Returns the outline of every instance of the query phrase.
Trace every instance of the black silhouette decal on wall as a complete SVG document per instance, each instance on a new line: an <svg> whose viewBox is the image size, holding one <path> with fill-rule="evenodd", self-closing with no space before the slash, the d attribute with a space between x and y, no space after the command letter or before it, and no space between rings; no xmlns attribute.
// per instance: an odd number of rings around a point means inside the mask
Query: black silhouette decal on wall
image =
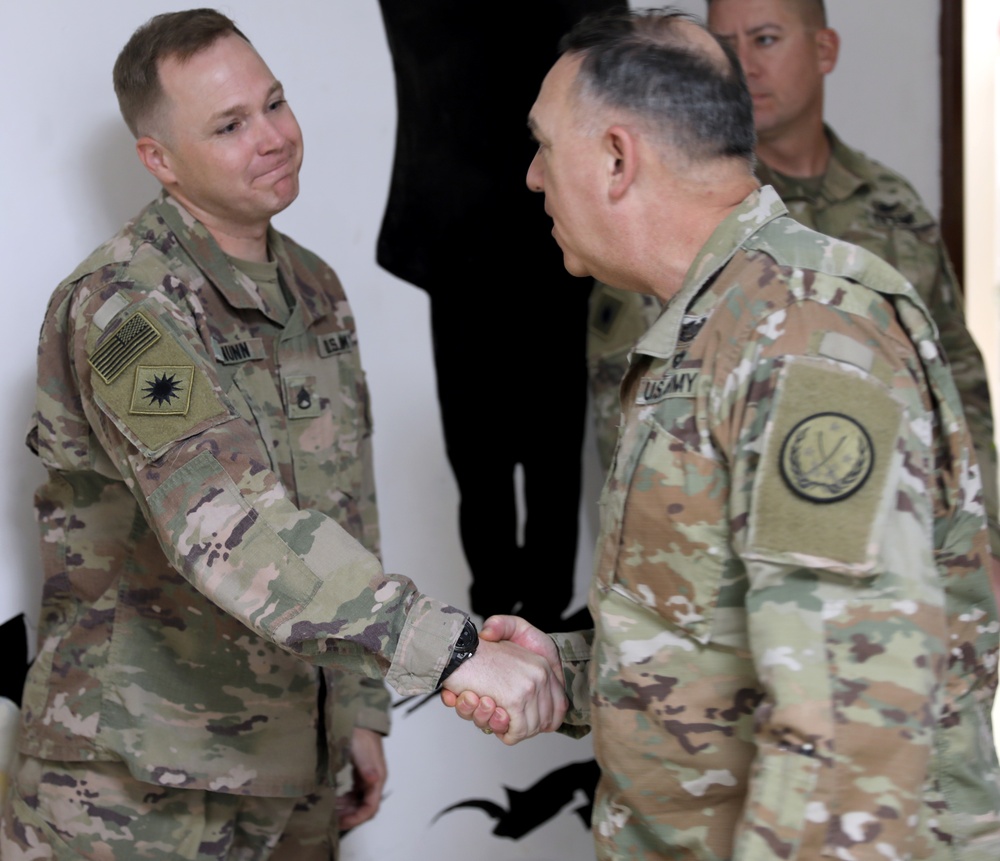
<svg viewBox="0 0 1000 861"><path fill-rule="evenodd" d="M561 618L573 595L586 398L585 341L589 281L567 274L540 196L527 190L524 178L535 148L526 127L527 116L545 74L557 58L558 39L585 13L628 6L621 0L514 0L475 15L466 0L379 0L396 79L398 124L391 184L377 249L380 266L429 293L437 386L447 454L460 492L459 522L462 545L471 573L470 606L479 616L515 612L546 630L567 629ZM523 473L524 527L519 541L514 469Z"/></svg>

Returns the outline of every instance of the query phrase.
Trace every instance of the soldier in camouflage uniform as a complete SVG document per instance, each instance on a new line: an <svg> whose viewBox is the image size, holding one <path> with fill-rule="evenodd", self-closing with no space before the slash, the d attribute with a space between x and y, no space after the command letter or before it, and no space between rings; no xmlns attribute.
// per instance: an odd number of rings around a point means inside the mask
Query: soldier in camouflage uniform
<svg viewBox="0 0 1000 861"><path fill-rule="evenodd" d="M565 52L544 82L529 121L541 146L528 173L529 186L543 192L568 269L659 297L666 309L636 346L621 389L624 423L601 501L601 529L589 602L595 629L549 637L516 617L493 617L484 623L483 638L508 638L562 661L572 702L564 730L575 735L592 728L601 773L592 824L599 859L692 859L697 861L860 858L984 861L1000 857L1000 773L988 718L997 683L998 615L986 573L987 539L980 478L957 392L929 314L912 287L888 264L863 249L808 229L791 218L775 191L754 179L752 107L736 58L696 24L668 12L581 26L562 41ZM502 734L505 722L490 700L462 693L458 714Z"/></svg>
<svg viewBox="0 0 1000 861"><path fill-rule="evenodd" d="M49 472L36 497L45 578L36 657L25 686L19 742L21 759L0 842L3 858L330 859L336 855L338 833L375 815L386 775L380 737L388 731L389 698L383 676L402 694L429 693L453 670L455 679L520 667L548 685L551 674L540 657L483 647L474 659L475 631L464 612L420 594L410 581L381 570L371 455L371 416L351 310L337 276L322 260L270 227L270 217L295 200L302 149L301 133L278 82L233 22L210 9L156 16L134 34L115 64L116 91L144 164L163 185L163 193L59 285L50 301L40 336L36 406L28 442ZM549 711L525 720L558 721L563 709L560 679Z"/></svg>
<svg viewBox="0 0 1000 861"><path fill-rule="evenodd" d="M827 27L823 4L817 0L709 0L708 27L731 43L741 59L754 101L759 181L774 187L796 220L821 232L860 245L890 263L907 277L931 312L957 384L983 474L992 553L1000 560L1000 524L998 520L997 461L986 371L979 351L966 327L960 292L936 223L913 188L902 176L844 144L823 121L823 77L835 67L838 45L837 32ZM597 441L602 467L608 469L619 425L618 386L628 366L628 351L658 316L662 305L652 298L596 283L592 292L588 333L588 363Z"/></svg>

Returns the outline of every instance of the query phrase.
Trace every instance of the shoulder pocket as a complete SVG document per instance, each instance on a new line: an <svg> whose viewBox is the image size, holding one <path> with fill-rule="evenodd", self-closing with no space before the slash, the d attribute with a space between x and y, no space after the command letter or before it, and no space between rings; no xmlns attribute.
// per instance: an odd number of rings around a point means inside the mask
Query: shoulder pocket
<svg viewBox="0 0 1000 861"><path fill-rule="evenodd" d="M142 302L116 325L101 335L89 351L88 359L95 402L121 432L148 459L155 460L176 443L235 417L236 413L223 396L204 361L162 317Z"/></svg>
<svg viewBox="0 0 1000 861"><path fill-rule="evenodd" d="M763 438L763 453L753 484L748 522L747 557L831 570L847 575L866 576L876 573L879 542L875 541L892 506L896 505L897 449L904 409L880 382L857 373L838 369L833 363L820 360L790 360L777 386L780 395Z"/></svg>

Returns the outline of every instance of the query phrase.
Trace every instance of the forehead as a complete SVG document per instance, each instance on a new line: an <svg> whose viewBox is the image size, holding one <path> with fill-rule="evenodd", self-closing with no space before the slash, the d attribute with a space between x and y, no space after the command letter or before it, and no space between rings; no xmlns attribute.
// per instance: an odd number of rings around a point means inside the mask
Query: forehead
<svg viewBox="0 0 1000 861"><path fill-rule="evenodd" d="M202 50L183 60L175 56L165 57L159 64L159 74L162 88L172 103L186 104L196 101L224 102L229 99L241 97L243 91L255 85L269 86L274 80L273 75L252 46L236 34L226 34Z"/></svg>
<svg viewBox="0 0 1000 861"><path fill-rule="evenodd" d="M764 26L768 24L787 27L802 23L802 18L797 0L711 0L708 11L708 26L713 32L723 35L727 35Z"/></svg>
<svg viewBox="0 0 1000 861"><path fill-rule="evenodd" d="M529 123L534 131L543 133L564 117L570 115L574 102L573 87L581 61L578 57L563 54L546 75L541 85L539 93L529 115Z"/></svg>

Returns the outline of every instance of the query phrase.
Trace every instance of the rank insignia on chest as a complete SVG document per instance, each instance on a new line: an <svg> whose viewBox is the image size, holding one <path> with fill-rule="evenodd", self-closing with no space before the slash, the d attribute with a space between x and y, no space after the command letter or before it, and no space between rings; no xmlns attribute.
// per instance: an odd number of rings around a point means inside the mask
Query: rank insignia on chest
<svg viewBox="0 0 1000 861"><path fill-rule="evenodd" d="M129 412L135 415L186 415L189 408L194 377L194 366L145 366L141 365L137 367Z"/></svg>
<svg viewBox="0 0 1000 861"><path fill-rule="evenodd" d="M135 313L123 322L89 357L88 362L103 382L110 385L135 359L155 344L161 335L143 313Z"/></svg>
<svg viewBox="0 0 1000 861"><path fill-rule="evenodd" d="M849 497L863 486L871 473L874 462L874 451L871 439L862 425L846 415L831 412L812 415L797 423L786 436L781 448L780 465L782 476L789 487L796 495L816 503L832 503Z"/></svg>
<svg viewBox="0 0 1000 861"><path fill-rule="evenodd" d="M678 343L689 343L695 339L707 321L707 315L696 316L686 315L683 318L680 332L678 338Z"/></svg>

